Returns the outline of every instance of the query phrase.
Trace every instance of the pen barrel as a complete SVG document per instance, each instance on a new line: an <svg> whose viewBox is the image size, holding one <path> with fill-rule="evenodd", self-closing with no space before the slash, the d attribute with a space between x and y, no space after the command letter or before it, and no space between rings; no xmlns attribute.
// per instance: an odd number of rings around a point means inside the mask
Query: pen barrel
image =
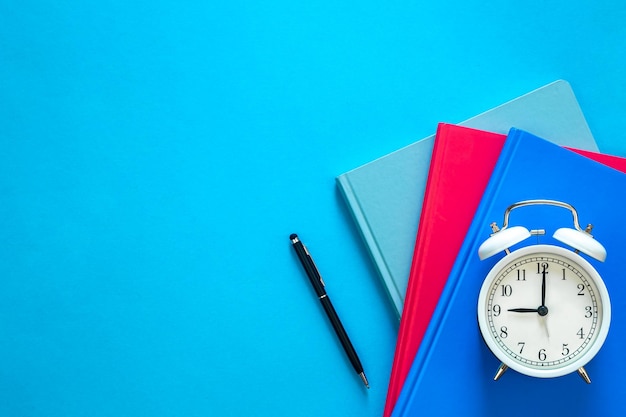
<svg viewBox="0 0 626 417"><path fill-rule="evenodd" d="M363 369L362 365L350 340L329 298L327 296L320 298L320 300L343 347L348 356L349 359L357 373L362 373Z"/></svg>
<svg viewBox="0 0 626 417"><path fill-rule="evenodd" d="M362 365L350 340L325 290L323 281L309 253L296 234L292 234L290 237L297 255L325 311L354 369L361 377L368 388L369 386L363 370Z"/></svg>
<svg viewBox="0 0 626 417"><path fill-rule="evenodd" d="M325 290L319 273L314 266L312 260L306 251L303 244L299 241L293 244L293 246L300 261L318 297L321 297L325 295Z"/></svg>

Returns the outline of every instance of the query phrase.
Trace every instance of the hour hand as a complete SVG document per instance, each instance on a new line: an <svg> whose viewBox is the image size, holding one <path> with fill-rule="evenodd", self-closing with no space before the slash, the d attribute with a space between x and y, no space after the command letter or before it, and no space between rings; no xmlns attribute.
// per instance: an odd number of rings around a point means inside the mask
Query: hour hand
<svg viewBox="0 0 626 417"><path fill-rule="evenodd" d="M539 309L537 308L512 308L507 310L511 312L528 313L539 313Z"/></svg>

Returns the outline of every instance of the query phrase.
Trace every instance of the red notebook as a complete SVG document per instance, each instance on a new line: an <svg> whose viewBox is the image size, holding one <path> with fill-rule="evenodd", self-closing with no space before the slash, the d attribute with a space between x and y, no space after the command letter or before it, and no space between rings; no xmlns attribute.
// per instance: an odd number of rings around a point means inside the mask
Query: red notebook
<svg viewBox="0 0 626 417"><path fill-rule="evenodd" d="M384 417L390 416L394 407L447 279L503 146L507 136L448 124L439 124L436 135L418 230L415 249L408 284L384 412ZM626 173L626 158L622 158L585 151L573 150L583 155Z"/></svg>

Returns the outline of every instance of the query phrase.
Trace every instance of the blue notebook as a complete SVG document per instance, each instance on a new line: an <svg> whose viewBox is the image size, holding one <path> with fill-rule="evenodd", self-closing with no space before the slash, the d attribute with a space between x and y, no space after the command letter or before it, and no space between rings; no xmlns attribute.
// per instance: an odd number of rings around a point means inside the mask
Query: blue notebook
<svg viewBox="0 0 626 417"><path fill-rule="evenodd" d="M621 217L626 206L626 175L618 171L548 142L522 130L512 129L458 256L393 413L394 417L422 415L453 416L569 416L620 416L626 414L626 400L622 394L626 363L623 359L623 341L626 336L626 311L623 300L626 296L623 259L626 248L626 224ZM607 248L606 262L598 262L584 255L602 276L610 294L613 306L610 330L604 346L585 367L592 381L589 386L576 373L556 378L532 378L509 369L497 382L492 379L500 363L483 342L477 322L477 299L482 283L488 272L502 256L479 260L478 248L491 234L490 223L502 224L505 209L513 203L536 198L559 200L573 205L578 211L581 225L593 224L593 236ZM536 209L521 209L511 215L511 224L546 230L546 235L532 238L538 242L567 247L550 237L558 227L572 227L572 215L563 210L549 207Z"/></svg>
<svg viewBox="0 0 626 417"><path fill-rule="evenodd" d="M433 135L345 173L337 177L337 184L345 199L397 313L400 318L403 307L413 252L434 140ZM504 134L513 126L533 132L561 145L594 151L598 149L571 87L567 81L559 80L542 87L460 123L463 126Z"/></svg>

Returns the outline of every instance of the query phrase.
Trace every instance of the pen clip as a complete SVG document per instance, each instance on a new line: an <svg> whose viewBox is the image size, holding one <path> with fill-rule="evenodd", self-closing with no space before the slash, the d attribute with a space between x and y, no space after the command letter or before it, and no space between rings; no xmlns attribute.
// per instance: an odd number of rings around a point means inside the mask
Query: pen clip
<svg viewBox="0 0 626 417"><path fill-rule="evenodd" d="M302 245L309 260L310 261L313 268L316 272L319 278L320 282L323 287L325 287L325 284L322 277L321 276L321 272L320 274L319 269L316 265L306 246L307 245L302 244Z"/></svg>

